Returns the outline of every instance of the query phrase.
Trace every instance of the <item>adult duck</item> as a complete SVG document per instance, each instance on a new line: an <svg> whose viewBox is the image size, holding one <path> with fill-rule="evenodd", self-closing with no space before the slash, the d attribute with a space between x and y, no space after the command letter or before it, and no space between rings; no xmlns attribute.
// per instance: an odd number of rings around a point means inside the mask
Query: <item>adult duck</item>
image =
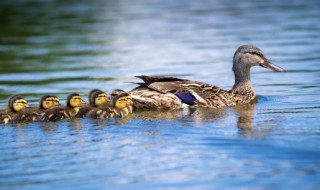
<svg viewBox="0 0 320 190"><path fill-rule="evenodd" d="M259 66L270 69L277 72L281 72L285 71L284 69L271 63L265 56L260 49L252 45L243 45L237 49L233 57L233 70L235 77L235 82L231 90L226 90L205 83L172 77L154 76L136 76L144 81L143 83L138 83L138 87L130 91L130 95L132 96L134 103L134 109L179 109L183 107L183 105L207 107L210 108L218 108L226 106L232 106L238 104L248 103L257 97L251 84L250 77L250 68L254 66Z"/></svg>

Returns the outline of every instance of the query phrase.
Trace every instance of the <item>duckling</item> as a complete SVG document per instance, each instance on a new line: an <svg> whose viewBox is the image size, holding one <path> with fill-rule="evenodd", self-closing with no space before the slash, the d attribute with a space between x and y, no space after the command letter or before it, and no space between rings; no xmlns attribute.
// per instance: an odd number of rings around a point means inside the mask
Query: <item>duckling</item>
<svg viewBox="0 0 320 190"><path fill-rule="evenodd" d="M106 118L120 117L124 117L132 113L132 106L133 102L131 97L128 93L124 92L116 96L112 99L112 102L107 103L109 104L104 104L90 111L87 115L87 117L92 118L97 118L101 119Z"/></svg>
<svg viewBox="0 0 320 190"><path fill-rule="evenodd" d="M116 97L116 96L121 94L124 93L128 93L121 89L116 89L112 91L111 94L110 93L112 99ZM125 112L132 113L133 109L133 103L129 104L124 108L124 110Z"/></svg>
<svg viewBox="0 0 320 190"><path fill-rule="evenodd" d="M40 118L39 120L42 121L54 121L61 120L65 118L71 118L75 116L79 111L80 108L82 104L86 104L85 103L80 95L76 93L72 93L74 94L70 94L67 98L67 105L63 107L58 107L50 109L44 112L44 113Z"/></svg>
<svg viewBox="0 0 320 190"><path fill-rule="evenodd" d="M135 109L157 109L161 108L166 109L181 109L186 105L194 107L199 106L199 107L216 108L227 106L233 106L239 104L244 104L249 103L255 99L256 95L251 83L250 72L250 68L254 66L260 66L278 72L282 72L286 70L272 63L268 60L260 49L252 45L243 45L237 49L233 57L233 70L235 78L235 82L231 90L225 90L221 88L201 82L193 81L179 78L158 76L136 76L144 81L141 83L137 83L139 86L129 92L135 104L134 105Z"/></svg>
<svg viewBox="0 0 320 190"><path fill-rule="evenodd" d="M104 92L98 89L94 89L89 92L88 100L89 98L89 105L86 105L88 104L82 106L79 111L76 115L75 117L78 118L84 118L90 110L91 110L111 100L108 99L108 95Z"/></svg>
<svg viewBox="0 0 320 190"><path fill-rule="evenodd" d="M20 123L31 122L37 120L46 110L57 107L60 105L59 100L57 96L50 95L46 95L42 97L39 102L39 107L30 107L25 109L21 111L13 117L10 123Z"/></svg>
<svg viewBox="0 0 320 190"><path fill-rule="evenodd" d="M5 124L9 123L16 114L17 114L21 111L30 106L27 104L27 100L22 97L19 95L12 95L14 96L9 97L8 102L8 109L2 110L0 110L0 123L5 123Z"/></svg>

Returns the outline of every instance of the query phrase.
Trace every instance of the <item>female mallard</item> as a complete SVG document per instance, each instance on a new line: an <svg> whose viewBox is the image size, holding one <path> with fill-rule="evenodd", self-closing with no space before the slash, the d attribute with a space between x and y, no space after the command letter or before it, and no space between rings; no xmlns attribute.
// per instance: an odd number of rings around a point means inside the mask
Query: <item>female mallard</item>
<svg viewBox="0 0 320 190"><path fill-rule="evenodd" d="M40 118L39 120L42 121L55 121L60 120L66 118L71 118L75 116L79 111L80 108L82 104L86 104L85 103L80 95L76 93L73 93L68 96L66 101L67 105L63 107L58 107L50 109L44 112L44 113Z"/></svg>
<svg viewBox="0 0 320 190"><path fill-rule="evenodd" d="M152 77L148 76L136 76L144 81L144 83L138 83L140 86L134 89L130 93L134 102L134 107L138 109L150 109L155 108L174 109L178 109L182 108L184 103L190 106L198 106L212 108L217 108L227 106L232 106L238 104L248 103L256 97L255 93L250 81L250 68L254 66L261 66L278 72L282 72L285 70L271 63L264 55L260 49L251 45L243 45L238 48L233 57L233 70L235 77L235 82L233 88L230 90L225 90L205 83L170 77L164 77L156 76Z"/></svg>
<svg viewBox="0 0 320 190"><path fill-rule="evenodd" d="M46 110L57 107L60 105L59 100L57 96L50 95L46 95L42 97L39 102L39 107L29 107L21 111L13 117L10 123L18 123L31 122L37 120Z"/></svg>
<svg viewBox="0 0 320 190"><path fill-rule="evenodd" d="M81 107L79 111L75 116L77 118L83 118L87 115L89 111L97 107L110 101L107 94L104 92L98 89L94 89L90 91L88 97L89 101L89 105L86 104Z"/></svg>
<svg viewBox="0 0 320 190"><path fill-rule="evenodd" d="M127 93L125 92L115 96L112 100L113 101L106 104L104 104L90 111L87 115L87 117L92 118L97 118L101 119L106 118L120 117L124 117L132 113L132 104L133 104L131 96Z"/></svg>
<svg viewBox="0 0 320 190"><path fill-rule="evenodd" d="M27 100L22 97L19 95L14 95L10 97L9 96L8 103L8 109L2 110L0 110L0 123L6 123L4 124L11 122L12 118L20 112L26 108L30 106L27 104Z"/></svg>

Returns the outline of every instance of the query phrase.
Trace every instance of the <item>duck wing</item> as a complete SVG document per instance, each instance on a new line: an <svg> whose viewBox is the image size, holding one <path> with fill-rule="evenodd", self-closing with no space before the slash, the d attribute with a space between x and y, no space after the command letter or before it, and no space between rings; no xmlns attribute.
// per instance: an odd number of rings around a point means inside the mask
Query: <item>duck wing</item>
<svg viewBox="0 0 320 190"><path fill-rule="evenodd" d="M200 105L206 107L212 107L214 108L232 104L231 100L233 99L233 94L226 90L224 90L216 86L213 86L205 83L176 78L172 77L152 76L153 77L145 76L139 76L145 83L139 83L140 86L132 90L135 91L141 89L148 88L149 90L153 90L165 94L169 93L173 94L179 98L183 103L193 106L194 105Z"/></svg>
<svg viewBox="0 0 320 190"><path fill-rule="evenodd" d="M180 90L181 86L179 82L186 82L190 80L187 80L173 77L157 76L148 76L143 75L139 76L136 76L136 77L141 79L145 82L143 83L135 83L139 85L140 86L132 90L133 91L137 90L140 87L146 87L152 90L159 91L157 92L164 93L172 93L176 92Z"/></svg>
<svg viewBox="0 0 320 190"><path fill-rule="evenodd" d="M168 82L172 81L170 82L175 81L187 81L186 79L182 79L173 77L159 76L153 76L139 75L141 76L136 76L134 77L142 79L145 83L156 82Z"/></svg>

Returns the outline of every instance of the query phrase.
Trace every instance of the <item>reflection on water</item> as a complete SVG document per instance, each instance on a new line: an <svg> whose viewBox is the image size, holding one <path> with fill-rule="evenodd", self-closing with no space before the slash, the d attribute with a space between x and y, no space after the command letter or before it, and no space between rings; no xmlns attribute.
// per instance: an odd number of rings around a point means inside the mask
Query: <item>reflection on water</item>
<svg viewBox="0 0 320 190"><path fill-rule="evenodd" d="M6 107L6 98L12 94L23 94L31 104L36 104L41 96L48 93L56 95L63 101L69 93L77 92L85 96L94 87L110 92L118 87L128 91L136 86L130 83L136 75L169 75L201 81L228 89L233 86L232 57L237 47L244 44L253 44L261 48L272 62L286 69L286 73L277 73L261 68L253 68L251 79L258 96L258 102L213 110L199 108L170 112L148 111L135 113L129 118L106 120L77 119L60 121L55 123L35 123L19 125L0 125L0 189L26 189L68 188L101 189L107 186L111 189L143 189L294 189L298 186L303 189L317 189L319 185L320 136L319 119L320 108L319 97L320 91L319 34L320 5L318 0L300 1L227 1L141 0L130 3L124 0L110 1L94 0L90 1L19 1L1 0L0 5L0 107Z"/></svg>

